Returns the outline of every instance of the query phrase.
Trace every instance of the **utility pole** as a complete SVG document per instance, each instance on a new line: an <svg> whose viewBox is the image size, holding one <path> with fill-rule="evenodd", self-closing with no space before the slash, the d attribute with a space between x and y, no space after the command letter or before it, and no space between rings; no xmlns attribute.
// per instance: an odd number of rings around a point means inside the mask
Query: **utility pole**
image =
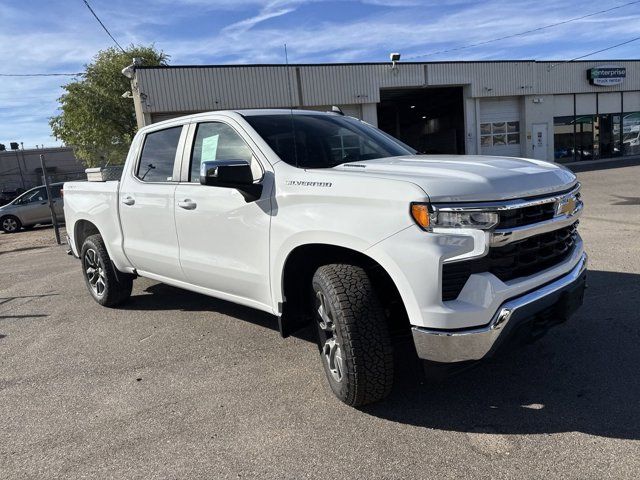
<svg viewBox="0 0 640 480"><path fill-rule="evenodd" d="M55 212L52 195L48 178L47 173L45 161L44 154L39 155L45 185L47 193L49 207L52 221L54 228L57 244L60 246L61 242L58 222Z"/></svg>
<svg viewBox="0 0 640 480"><path fill-rule="evenodd" d="M24 150L24 146L23 142L20 142L21 149L22 163L25 169L25 172L28 172Z"/></svg>
<svg viewBox="0 0 640 480"><path fill-rule="evenodd" d="M20 174L21 180L21 182L23 190L26 188L23 174L21 164L20 166L20 161L18 153L18 143L16 142L10 142L10 146L13 151L15 152L16 158L17 163Z"/></svg>

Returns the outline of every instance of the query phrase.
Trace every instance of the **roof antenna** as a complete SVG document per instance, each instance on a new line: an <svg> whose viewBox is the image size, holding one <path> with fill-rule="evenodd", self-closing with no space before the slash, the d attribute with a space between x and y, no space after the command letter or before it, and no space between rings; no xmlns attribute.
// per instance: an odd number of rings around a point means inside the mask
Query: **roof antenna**
<svg viewBox="0 0 640 480"><path fill-rule="evenodd" d="M288 90L289 93L290 113L291 126L293 138L294 155L295 165L297 169L298 167L297 141L296 134L295 125L293 111L293 98L291 82L291 78L288 59L287 46L285 42L284 47L285 59L287 76Z"/></svg>

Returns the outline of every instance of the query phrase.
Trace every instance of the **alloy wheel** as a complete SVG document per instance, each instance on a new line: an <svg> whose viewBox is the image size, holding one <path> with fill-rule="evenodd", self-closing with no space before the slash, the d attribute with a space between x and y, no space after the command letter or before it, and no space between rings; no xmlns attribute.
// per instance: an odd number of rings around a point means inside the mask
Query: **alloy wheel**
<svg viewBox="0 0 640 480"><path fill-rule="evenodd" d="M2 223L3 230L4 230L8 232L13 232L17 230L18 224L17 226L17 221L13 218L5 218Z"/></svg>
<svg viewBox="0 0 640 480"><path fill-rule="evenodd" d="M344 362L342 354L342 350L336 334L336 329L333 312L326 297L322 291L317 291L316 296L317 320L320 337L320 341L321 353L331 375L336 382L341 382L344 374Z"/></svg>
<svg viewBox="0 0 640 480"><path fill-rule="evenodd" d="M100 297L104 294L106 287L106 281L104 267L102 261L97 253L94 249L88 249L85 253L84 257L85 263L85 271L86 277L91 288L96 295Z"/></svg>

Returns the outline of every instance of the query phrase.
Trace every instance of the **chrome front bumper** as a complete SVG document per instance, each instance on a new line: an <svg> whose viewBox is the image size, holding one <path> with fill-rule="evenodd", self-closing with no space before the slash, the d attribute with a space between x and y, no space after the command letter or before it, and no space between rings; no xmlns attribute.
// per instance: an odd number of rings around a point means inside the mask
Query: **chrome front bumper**
<svg viewBox="0 0 640 480"><path fill-rule="evenodd" d="M585 284L587 261L587 256L585 252L574 268L567 274L535 290L510 300L501 305L487 325L468 329L448 330L413 327L412 332L415 345L419 357L426 360L445 363L479 360L490 355L517 327L533 319L542 312L552 309L552 314L566 318L581 305Z"/></svg>

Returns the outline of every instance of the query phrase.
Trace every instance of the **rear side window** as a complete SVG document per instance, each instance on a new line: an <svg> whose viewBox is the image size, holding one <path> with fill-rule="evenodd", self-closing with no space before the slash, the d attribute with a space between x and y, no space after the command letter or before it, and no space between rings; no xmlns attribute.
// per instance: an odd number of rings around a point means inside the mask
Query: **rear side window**
<svg viewBox="0 0 640 480"><path fill-rule="evenodd" d="M146 182L169 182L173 181L173 172L177 149L182 129L182 125L150 133L146 135L142 152L136 173L137 178Z"/></svg>
<svg viewBox="0 0 640 480"><path fill-rule="evenodd" d="M223 123L216 122L198 123L192 154L190 174L190 182L199 182L200 165L204 161L229 160L244 160L252 165L252 151L239 134L231 127Z"/></svg>

